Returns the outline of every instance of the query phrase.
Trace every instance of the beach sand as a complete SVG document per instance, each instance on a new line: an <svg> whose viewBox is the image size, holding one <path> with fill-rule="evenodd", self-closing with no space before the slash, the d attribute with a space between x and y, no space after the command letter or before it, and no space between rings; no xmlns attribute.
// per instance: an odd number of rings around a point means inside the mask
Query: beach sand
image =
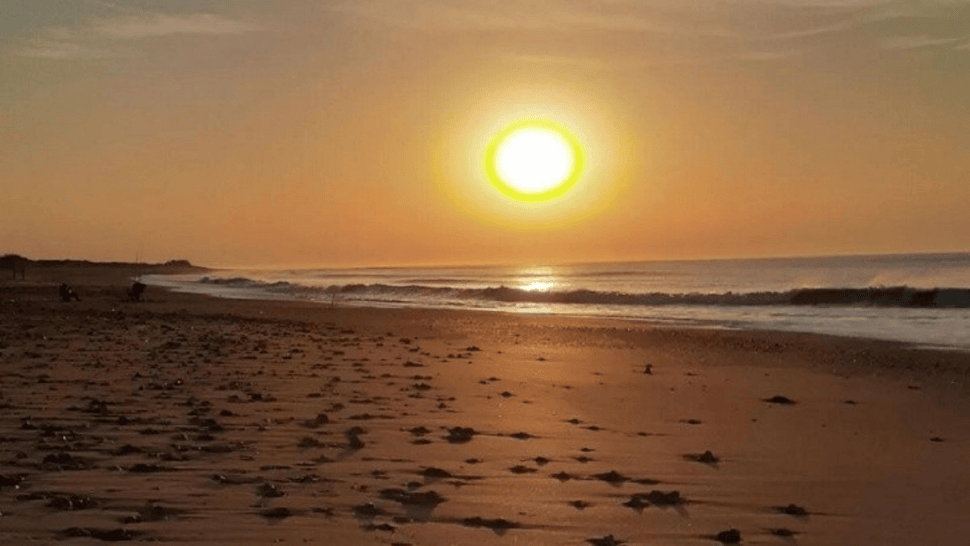
<svg viewBox="0 0 970 546"><path fill-rule="evenodd" d="M657 328L644 323L433 310L365 309L304 303L222 300L149 288L143 302L124 302L127 273L121 268L94 268L33 271L27 281L0 281L0 544L99 544L111 540L181 544L482 545L713 545L729 543L837 545L960 544L970 542L970 355L888 343L795 334ZM77 288L81 302L60 303L56 287L62 280Z"/></svg>

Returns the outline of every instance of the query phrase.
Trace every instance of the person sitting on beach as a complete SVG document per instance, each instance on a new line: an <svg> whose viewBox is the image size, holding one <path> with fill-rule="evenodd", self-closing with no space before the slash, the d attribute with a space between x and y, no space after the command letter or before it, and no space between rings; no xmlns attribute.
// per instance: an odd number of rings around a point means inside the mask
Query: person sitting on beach
<svg viewBox="0 0 970 546"><path fill-rule="evenodd" d="M138 281L133 283L132 287L128 289L128 294L129 300L134 301L141 301L141 297L148 286Z"/></svg>
<svg viewBox="0 0 970 546"><path fill-rule="evenodd" d="M66 284L62 283L59 288L59 294L63 302L69 302L73 300L80 301L79 294L71 288Z"/></svg>

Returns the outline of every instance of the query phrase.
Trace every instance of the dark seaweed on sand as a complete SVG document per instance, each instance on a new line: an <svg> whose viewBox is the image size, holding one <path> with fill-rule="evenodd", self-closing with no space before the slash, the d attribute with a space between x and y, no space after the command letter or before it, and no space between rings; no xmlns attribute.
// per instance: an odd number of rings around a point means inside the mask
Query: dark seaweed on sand
<svg viewBox="0 0 970 546"><path fill-rule="evenodd" d="M84 510L96 508L100 503L95 499L86 495L51 495L48 499L46 506L54 509L71 511L76 510Z"/></svg>
<svg viewBox="0 0 970 546"><path fill-rule="evenodd" d="M268 519L283 519L294 515L290 509L283 507L278 507L261 511L260 515Z"/></svg>
<svg viewBox="0 0 970 546"><path fill-rule="evenodd" d="M371 524L364 526L364 530L371 531L377 531L394 532L397 528L388 523L383 523L381 524Z"/></svg>
<svg viewBox="0 0 970 546"><path fill-rule="evenodd" d="M427 478L449 478L453 476L451 473L443 469L438 468L434 467L427 467L420 471L419 474Z"/></svg>
<svg viewBox="0 0 970 546"><path fill-rule="evenodd" d="M372 503L367 503L359 505L353 507L353 511L355 515L367 517L372 517L384 514L385 512L381 509Z"/></svg>
<svg viewBox="0 0 970 546"><path fill-rule="evenodd" d="M592 476L592 477L598 480L603 481L610 483L622 483L630 480L630 478L619 473L614 470L609 471L611 472L596 474Z"/></svg>
<svg viewBox="0 0 970 546"><path fill-rule="evenodd" d="M632 495L630 499L623 504L628 507L636 509L641 509L652 504L659 507L678 506L687 503L687 500L676 490L668 492L654 490L647 493L637 493Z"/></svg>
<svg viewBox="0 0 970 546"><path fill-rule="evenodd" d="M739 530L733 528L728 530L722 531L718 533L714 536L715 540L716 540L725 544L736 544L740 543L741 539L741 534Z"/></svg>
<svg viewBox="0 0 970 546"><path fill-rule="evenodd" d="M84 528L76 527L72 527L64 530L57 534L62 538L89 537L104 541L126 541L133 540L137 534L136 532L121 528L113 529Z"/></svg>
<svg viewBox="0 0 970 546"><path fill-rule="evenodd" d="M18 489L25 479L27 475L23 474L17 475L0 475L0 487Z"/></svg>
<svg viewBox="0 0 970 546"><path fill-rule="evenodd" d="M783 514L795 516L808 516L809 512L805 508L795 504L790 504L786 506L777 506L773 507L773 511Z"/></svg>
<svg viewBox="0 0 970 546"><path fill-rule="evenodd" d="M603 537L597 538L587 539L586 543L587 542L596 546L618 546L626 543L626 541L618 540L612 534Z"/></svg>
<svg viewBox="0 0 970 546"><path fill-rule="evenodd" d="M477 433L472 427L455 427L448 429L448 436L446 436L446 440L451 443L465 443L470 441Z"/></svg>
<svg viewBox="0 0 970 546"><path fill-rule="evenodd" d="M385 499L391 500L406 505L429 506L435 506L447 500L435 491L419 492L409 492L401 489L389 488L380 491L380 496Z"/></svg>
<svg viewBox="0 0 970 546"><path fill-rule="evenodd" d="M268 498L278 498L286 495L279 486L275 484L268 483L264 483L257 488L257 495L261 497Z"/></svg>
<svg viewBox="0 0 970 546"><path fill-rule="evenodd" d="M683 456L686 460L708 464L714 465L720 462L720 458L716 456L709 450L699 454L686 454Z"/></svg>
<svg viewBox="0 0 970 546"><path fill-rule="evenodd" d="M156 522L165 520L169 518L183 514L181 510L150 503L139 509L135 515L126 517L122 519L122 523L130 524L148 522Z"/></svg>
<svg viewBox="0 0 970 546"><path fill-rule="evenodd" d="M87 468L86 462L80 458L72 456L70 453L62 452L48 454L41 463L46 466L57 467L55 468L63 469L78 470Z"/></svg>
<svg viewBox="0 0 970 546"><path fill-rule="evenodd" d="M520 526L518 523L501 518L493 519L487 519L475 516L461 520L462 525L470 527L483 527L495 530L504 530L516 528Z"/></svg>

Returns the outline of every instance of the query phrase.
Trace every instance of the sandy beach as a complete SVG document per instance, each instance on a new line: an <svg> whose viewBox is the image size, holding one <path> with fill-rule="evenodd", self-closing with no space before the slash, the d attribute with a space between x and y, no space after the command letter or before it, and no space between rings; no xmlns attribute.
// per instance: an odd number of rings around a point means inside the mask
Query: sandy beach
<svg viewBox="0 0 970 546"><path fill-rule="evenodd" d="M143 302L125 301L129 272L120 267L34 270L26 281L0 280L0 544L97 544L118 541L194 544L485 545L960 544L970 536L970 354L920 349L900 344L798 334L657 328L645 323L434 310L367 309L294 302L223 300L148 288ZM58 282L70 282L82 300L65 304L57 298Z"/></svg>

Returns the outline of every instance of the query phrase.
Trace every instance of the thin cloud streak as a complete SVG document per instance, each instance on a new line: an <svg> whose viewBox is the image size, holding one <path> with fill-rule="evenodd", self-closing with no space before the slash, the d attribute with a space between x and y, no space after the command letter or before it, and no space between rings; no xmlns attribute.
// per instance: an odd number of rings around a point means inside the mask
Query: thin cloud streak
<svg viewBox="0 0 970 546"><path fill-rule="evenodd" d="M392 26L431 31L492 31L543 30L571 31L596 29L674 34L684 33L689 19L674 10L623 1L603 1L578 4L547 0L537 0L502 4L496 7L494 3L477 0L447 1L434 3L417 0L349 0L330 7L332 11L376 20ZM722 29L712 27L705 30L713 35L722 35ZM693 20L693 32L704 26L702 21Z"/></svg>
<svg viewBox="0 0 970 546"><path fill-rule="evenodd" d="M533 0L500 5L476 0L429 2L418 0L348 0L333 6L331 10L377 20L392 26L434 31L479 30L553 30L564 31L595 30L631 31L675 35L695 35L719 38L769 38L821 33L842 29L850 20L808 28L778 28L764 36L743 30L736 13L759 13L771 15L779 20L779 24L802 27L801 18L806 15L828 14L850 18L869 12L880 3L872 0L773 2L732 2L729 6L718 2L695 2L608 0L566 3L555 0Z"/></svg>
<svg viewBox="0 0 970 546"><path fill-rule="evenodd" d="M151 17L139 19L113 20L96 27L98 32L108 37L120 39L132 39L179 34L194 34L213 35L240 34L257 30L256 26L251 24L232 20L211 14L195 14L186 16L156 15Z"/></svg>
<svg viewBox="0 0 970 546"><path fill-rule="evenodd" d="M741 0L725 4L719 1L689 2L666 0L594 0L568 3L555 0L534 0L498 5L480 0L448 0L437 2L417 0L346 0L329 8L346 15L367 18L390 26L425 32L503 32L544 31L562 33L577 32L637 36L683 44L705 55L703 43L716 44L709 52L718 56L734 48L740 56L778 58L807 53L829 42L834 47L844 47L848 40L866 44L871 49L904 49L911 39L885 24L894 20L917 18L924 21L941 22L964 18L970 26L969 2L949 0L932 0L916 3L891 0ZM789 42L785 48L775 51L751 44L774 42ZM802 52L790 42L807 42ZM876 32L876 41L869 41L864 35ZM700 40L691 46L689 40Z"/></svg>
<svg viewBox="0 0 970 546"><path fill-rule="evenodd" d="M899 50L916 49L949 45L954 44L961 44L952 49L965 49L968 37L950 38L940 38L924 35L915 35L913 36L905 36L890 38L883 40L882 45L885 49L894 50Z"/></svg>
<svg viewBox="0 0 970 546"><path fill-rule="evenodd" d="M212 14L194 14L178 16L163 14L153 14L147 16L116 18L93 21L86 25L74 27L50 27L40 32L39 37L26 39L21 47L15 52L17 56L59 60L109 57L117 55L111 48L111 42L126 41L148 38L181 35L206 35L217 36L236 35L259 30L257 25Z"/></svg>
<svg viewBox="0 0 970 546"><path fill-rule="evenodd" d="M932 35L921 41L904 35L890 22L897 18L910 18L917 14L931 25L955 17L970 19L960 6L951 2L931 1L915 6L890 0L741 0L727 4L717 1L684 2L668 0L591 0L583 2L564 2L556 0L535 0L499 5L481 0L447 0L436 2L417 0L345 0L329 8L343 15L367 19L384 25L426 33L460 33L475 32L491 37L493 47L506 57L548 64L562 64L571 56L577 64L639 65L645 63L706 63L736 60L774 62L822 53L828 58L840 51L883 52L935 45ZM552 43L565 44L563 49L545 49L536 40L521 51L514 50L515 37L548 32ZM576 35L572 42L558 42L554 37ZM939 46L952 37L939 36Z"/></svg>
<svg viewBox="0 0 970 546"><path fill-rule="evenodd" d="M44 40L37 39L29 41L28 44L24 46L17 51L17 55L24 57L58 60L67 59L90 58L100 58L113 56L111 53L106 51L82 46L76 43Z"/></svg>

